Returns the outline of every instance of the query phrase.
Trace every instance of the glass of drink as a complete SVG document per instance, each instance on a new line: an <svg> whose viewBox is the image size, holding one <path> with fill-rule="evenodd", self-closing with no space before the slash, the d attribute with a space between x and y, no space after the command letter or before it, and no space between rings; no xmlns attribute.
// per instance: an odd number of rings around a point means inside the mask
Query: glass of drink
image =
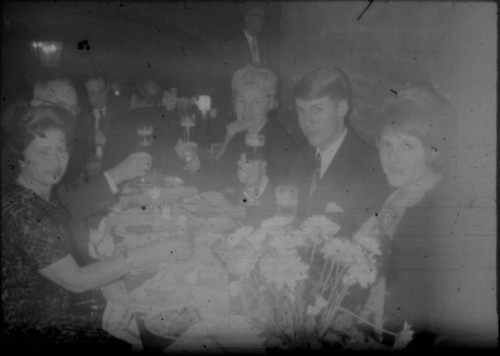
<svg viewBox="0 0 500 356"><path fill-rule="evenodd" d="M298 194L299 190L298 187L290 185L281 185L276 187L275 192L275 200L278 207L278 215L285 216L290 216L295 218L297 214L298 198Z"/></svg>
<svg viewBox="0 0 500 356"><path fill-rule="evenodd" d="M136 152L147 152L151 154L151 151L153 139L153 133L154 131L152 126L138 126L137 129L137 135L138 137L136 145ZM141 185L147 186L151 183L151 179L150 174L146 174L146 175L137 179L137 183Z"/></svg>
<svg viewBox="0 0 500 356"><path fill-rule="evenodd" d="M247 133L245 137L245 142L246 146L252 147L252 157L253 159L257 159L262 158L262 152L261 152L265 143L265 136L260 134L253 134Z"/></svg>
<svg viewBox="0 0 500 356"><path fill-rule="evenodd" d="M195 115L193 114L186 114L181 117L181 125L184 129L185 130L184 141L189 142L190 140L190 128L194 127L195 125Z"/></svg>

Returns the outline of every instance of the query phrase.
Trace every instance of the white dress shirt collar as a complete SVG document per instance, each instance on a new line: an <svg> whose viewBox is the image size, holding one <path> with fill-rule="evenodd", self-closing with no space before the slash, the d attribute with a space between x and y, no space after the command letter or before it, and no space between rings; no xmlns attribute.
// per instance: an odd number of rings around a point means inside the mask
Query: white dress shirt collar
<svg viewBox="0 0 500 356"><path fill-rule="evenodd" d="M346 136L347 132L347 127L344 132L340 138L332 143L329 147L322 152L316 147L316 154L319 153L321 158L321 169L320 178L322 177L332 161L338 151Z"/></svg>
<svg viewBox="0 0 500 356"><path fill-rule="evenodd" d="M249 33L245 30L244 29L244 33L250 48L252 55L252 60L255 64L260 62L260 56L258 47L257 38Z"/></svg>

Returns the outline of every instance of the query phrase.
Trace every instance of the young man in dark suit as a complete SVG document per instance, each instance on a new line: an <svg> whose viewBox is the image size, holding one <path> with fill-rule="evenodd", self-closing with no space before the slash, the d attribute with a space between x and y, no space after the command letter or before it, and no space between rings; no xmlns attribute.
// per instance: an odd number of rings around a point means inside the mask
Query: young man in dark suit
<svg viewBox="0 0 500 356"><path fill-rule="evenodd" d="M366 219L380 208L390 191L379 162L378 155L374 148L360 138L347 122L352 109L351 87L347 76L340 68L321 68L308 73L298 82L294 89L294 94L298 116L299 125L307 140L299 152L291 171L291 177L300 188L299 199L299 215L304 218L314 214L325 215L341 225L340 235L351 236Z"/></svg>

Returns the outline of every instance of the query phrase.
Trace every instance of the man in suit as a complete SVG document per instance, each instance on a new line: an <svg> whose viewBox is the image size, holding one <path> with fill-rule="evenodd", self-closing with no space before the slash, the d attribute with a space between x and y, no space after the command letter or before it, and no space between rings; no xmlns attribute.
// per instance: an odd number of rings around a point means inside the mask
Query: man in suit
<svg viewBox="0 0 500 356"><path fill-rule="evenodd" d="M268 45L266 39L261 35L265 25L266 18L266 14L263 7L258 5L247 6L243 16L243 25L235 31L229 31L229 37L225 39L225 44L222 45L221 56L220 60L224 69L220 85L221 97L230 97L231 93L228 89L231 87L232 76L235 71L248 65L257 64L261 64L268 65ZM229 104L222 103L221 112L223 113L230 112L232 108Z"/></svg>
<svg viewBox="0 0 500 356"><path fill-rule="evenodd" d="M306 74L293 89L298 116L299 125L307 140L299 152L291 171L291 176L300 189L299 198L299 213L303 218L315 214L322 214L331 218L342 226L341 235L346 236L352 235L366 219L380 208L389 194L390 190L381 168L376 150L358 136L353 128L349 126L348 119L352 109L351 87L347 75L339 68L321 68Z"/></svg>
<svg viewBox="0 0 500 356"><path fill-rule="evenodd" d="M88 78L85 82L85 86L88 97L89 109L85 116L85 120L89 122L93 130L94 142L91 149L91 160L98 161L102 158L106 143L106 140L109 128L114 117L122 113L128 109L127 107L120 107L111 102L106 82L103 76L98 74L96 74L88 77Z"/></svg>

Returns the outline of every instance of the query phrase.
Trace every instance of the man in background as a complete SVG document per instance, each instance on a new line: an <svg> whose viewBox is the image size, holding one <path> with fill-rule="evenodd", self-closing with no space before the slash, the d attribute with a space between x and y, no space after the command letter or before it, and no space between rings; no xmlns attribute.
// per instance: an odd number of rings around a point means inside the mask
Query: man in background
<svg viewBox="0 0 500 356"><path fill-rule="evenodd" d="M93 163L90 168L92 174L100 172L100 163L105 149L108 130L114 117L129 109L126 107L120 107L110 100L111 96L108 91L108 87L103 75L99 74L95 74L89 76L85 82L85 88L87 93L89 106L88 110L85 114L86 118L91 124L94 138L91 150L91 162Z"/></svg>

